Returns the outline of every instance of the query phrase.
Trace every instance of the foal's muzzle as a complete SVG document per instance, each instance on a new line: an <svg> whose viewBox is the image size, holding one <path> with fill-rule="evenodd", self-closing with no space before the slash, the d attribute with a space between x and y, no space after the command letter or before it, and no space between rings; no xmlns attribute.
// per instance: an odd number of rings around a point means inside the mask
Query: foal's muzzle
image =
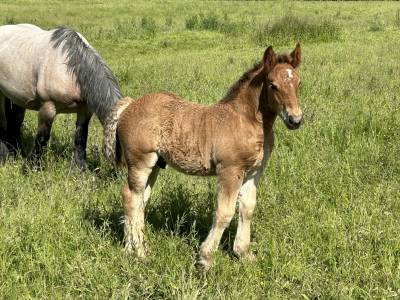
<svg viewBox="0 0 400 300"><path fill-rule="evenodd" d="M289 130L294 130L299 128L302 123L303 119L303 114L301 113L298 115L294 115L290 114L287 112L285 112L282 117L284 122L286 126Z"/></svg>

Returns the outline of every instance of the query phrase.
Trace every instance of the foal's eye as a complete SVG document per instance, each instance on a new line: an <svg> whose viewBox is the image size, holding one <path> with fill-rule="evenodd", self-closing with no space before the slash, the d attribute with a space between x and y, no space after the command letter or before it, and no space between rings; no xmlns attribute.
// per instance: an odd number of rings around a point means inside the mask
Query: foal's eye
<svg viewBox="0 0 400 300"><path fill-rule="evenodd" d="M278 88L275 84L271 83L270 86L271 89L275 91L278 91Z"/></svg>

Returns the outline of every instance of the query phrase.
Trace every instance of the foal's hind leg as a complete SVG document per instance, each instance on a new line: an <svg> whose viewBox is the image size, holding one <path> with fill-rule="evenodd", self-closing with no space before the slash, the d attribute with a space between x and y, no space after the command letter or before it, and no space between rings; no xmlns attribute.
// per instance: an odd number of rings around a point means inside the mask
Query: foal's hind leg
<svg viewBox="0 0 400 300"><path fill-rule="evenodd" d="M122 194L123 198L124 216L125 248L127 251L131 251L135 250L137 256L141 259L145 259L146 255L144 244L144 211L145 205L144 198L145 190L148 179L157 160L157 155L154 153L150 153L142 156L139 162L137 159L134 164L128 162L128 184L124 185Z"/></svg>
<svg viewBox="0 0 400 300"><path fill-rule="evenodd" d="M36 137L34 147L28 157L28 162L36 164L41 155L43 149L47 144L50 137L51 129L54 119L56 115L56 110L53 102L45 102L41 107L38 114L38 128Z"/></svg>
<svg viewBox="0 0 400 300"><path fill-rule="evenodd" d="M212 227L206 239L202 244L200 250L198 264L205 272L212 266L212 254L217 248L220 242L220 240L224 231L228 226L235 212L236 201L238 196L239 191L243 181L243 173L240 169L234 168L226 168L219 171L218 193L217 208Z"/></svg>
<svg viewBox="0 0 400 300"><path fill-rule="evenodd" d="M90 120L93 114L87 111L83 112L79 112L77 115L75 138L74 145L75 143L74 158L74 163L81 169L85 169L87 165L86 160L86 150L88 134L88 129Z"/></svg>
<svg viewBox="0 0 400 300"><path fill-rule="evenodd" d="M7 141L10 145L11 151L16 152L22 147L22 140L21 129L25 114L25 109L13 103L8 99L6 99L6 111L7 125L8 123L7 130Z"/></svg>
<svg viewBox="0 0 400 300"><path fill-rule="evenodd" d="M150 197L152 189L156 181L160 169L157 165L153 167L153 168L150 175L149 175L148 179L144 193L144 205L146 206L147 203Z"/></svg>

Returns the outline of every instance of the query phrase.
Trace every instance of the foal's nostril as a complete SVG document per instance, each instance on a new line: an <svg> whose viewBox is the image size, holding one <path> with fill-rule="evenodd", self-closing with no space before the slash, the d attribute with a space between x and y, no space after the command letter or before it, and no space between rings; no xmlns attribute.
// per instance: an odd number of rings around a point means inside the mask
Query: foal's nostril
<svg viewBox="0 0 400 300"><path fill-rule="evenodd" d="M299 128L300 125L302 121L302 116L298 117L294 117L291 115L290 114L287 118L287 126L291 129L295 129Z"/></svg>
<svg viewBox="0 0 400 300"><path fill-rule="evenodd" d="M295 125L299 122L295 122L297 121L291 116L289 116L288 120L290 125Z"/></svg>

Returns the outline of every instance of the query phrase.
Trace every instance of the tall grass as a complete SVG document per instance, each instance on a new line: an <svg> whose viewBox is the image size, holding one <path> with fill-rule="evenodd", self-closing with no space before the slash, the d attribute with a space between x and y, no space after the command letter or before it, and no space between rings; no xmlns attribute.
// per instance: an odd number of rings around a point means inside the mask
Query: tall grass
<svg viewBox="0 0 400 300"><path fill-rule="evenodd" d="M274 21L269 20L265 22L254 20L244 20L233 22L228 19L227 14L223 17L210 12L210 14L204 14L192 15L185 19L185 27L190 30L202 30L217 31L229 35L236 35L240 33L244 34L250 37L257 45L264 46L268 43L273 44L287 44L294 41L299 41L315 43L324 42L332 42L340 39L341 29L339 25L326 18L313 18L302 16L296 16L292 14L288 14Z"/></svg>
<svg viewBox="0 0 400 300"><path fill-rule="evenodd" d="M217 15L213 13L208 14L204 14L200 13L201 14L189 16L185 20L185 27L190 30L203 30L218 31L229 35L233 35L239 33L237 32L243 31L244 24L241 22L234 22L228 19L228 17L226 14L222 17Z"/></svg>
<svg viewBox="0 0 400 300"><path fill-rule="evenodd" d="M339 26L333 22L325 18L314 19L309 17L301 17L290 14L278 19L272 23L260 24L254 34L254 38L257 44L264 46L267 40L271 44L286 44L295 41L301 41L307 43L311 43L330 42L339 40L341 34L341 30Z"/></svg>
<svg viewBox="0 0 400 300"><path fill-rule="evenodd" d="M395 16L395 21L394 23L396 28L397 26L397 29L400 29L400 9L397 9Z"/></svg>
<svg viewBox="0 0 400 300"><path fill-rule="evenodd" d="M369 30L372 31L382 31L386 29L386 23L384 18L381 14L377 13L374 17L372 21L370 23Z"/></svg>

